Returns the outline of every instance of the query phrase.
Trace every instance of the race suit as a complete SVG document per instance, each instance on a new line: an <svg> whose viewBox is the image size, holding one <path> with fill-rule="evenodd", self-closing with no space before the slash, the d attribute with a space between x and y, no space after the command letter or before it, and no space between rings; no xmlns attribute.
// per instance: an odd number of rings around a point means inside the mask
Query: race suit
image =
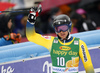
<svg viewBox="0 0 100 73"><path fill-rule="evenodd" d="M27 39L31 42L33 42L39 45L43 46L49 50L51 56L52 64L52 73L78 73L79 59L81 58L82 61L85 69L86 71L86 73L94 73L94 69L91 61L91 58L86 45L83 41L78 38L73 37L72 36L70 40L62 42L62 41L57 38L59 37L48 36L45 38L41 35L35 32L35 28L34 25L30 24L32 23L27 22L26 29L26 35Z"/></svg>

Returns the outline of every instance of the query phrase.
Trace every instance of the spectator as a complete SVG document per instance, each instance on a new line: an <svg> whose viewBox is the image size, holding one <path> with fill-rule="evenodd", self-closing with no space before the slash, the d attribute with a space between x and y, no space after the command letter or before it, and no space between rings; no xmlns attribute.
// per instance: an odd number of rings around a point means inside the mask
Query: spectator
<svg viewBox="0 0 100 73"><path fill-rule="evenodd" d="M24 16L21 20L21 22L24 27L21 34L22 34L23 37L27 36L26 35L26 25L28 17L26 16Z"/></svg>
<svg viewBox="0 0 100 73"><path fill-rule="evenodd" d="M65 14L69 16L71 12L71 8L67 5L62 5L58 8L60 8L63 14Z"/></svg>
<svg viewBox="0 0 100 73"><path fill-rule="evenodd" d="M21 42L21 36L18 32L18 34L14 33L9 33L11 34L5 35L0 39L0 46L3 46L13 44L14 44L16 40L18 43Z"/></svg>
<svg viewBox="0 0 100 73"><path fill-rule="evenodd" d="M2 46L12 44L16 41L19 42L21 41L21 36L18 32L18 34L12 33L12 31L11 26L12 28L11 16L10 15L2 14L0 16L0 39L1 37L0 42L0 46Z"/></svg>
<svg viewBox="0 0 100 73"><path fill-rule="evenodd" d="M89 18L85 10L81 9L77 9L76 11L71 13L70 17L72 21L73 25L73 27L77 28L78 32L82 32L86 31L95 30L96 28L96 23Z"/></svg>
<svg viewBox="0 0 100 73"><path fill-rule="evenodd" d="M97 25L97 27L100 27L100 0L96 0L99 2L96 2L94 6L92 8L88 8L87 10L89 14L89 15L94 22L95 20L95 22Z"/></svg>
<svg viewBox="0 0 100 73"><path fill-rule="evenodd" d="M92 20L90 19L87 13L84 9L80 8L76 10L76 14L77 13L82 16L82 17L84 20L84 22L82 24L81 31L87 31L92 30L96 30L96 23Z"/></svg>
<svg viewBox="0 0 100 73"><path fill-rule="evenodd" d="M8 34L11 33L12 29L11 30L12 24L10 15L2 14L0 16L0 38L3 37L3 36Z"/></svg>
<svg viewBox="0 0 100 73"><path fill-rule="evenodd" d="M25 25L27 21L27 17L23 17L25 16L22 14L20 14L16 16L14 22L15 26L13 32L15 33L19 33L23 36L21 37L25 37ZM26 21L26 22L25 23L25 21Z"/></svg>
<svg viewBox="0 0 100 73"><path fill-rule="evenodd" d="M84 21L85 20L81 17L82 16L76 13L77 12L72 12L70 15L71 20L73 25L72 24L73 27L71 28L76 28L78 32L83 32L81 30L82 24Z"/></svg>

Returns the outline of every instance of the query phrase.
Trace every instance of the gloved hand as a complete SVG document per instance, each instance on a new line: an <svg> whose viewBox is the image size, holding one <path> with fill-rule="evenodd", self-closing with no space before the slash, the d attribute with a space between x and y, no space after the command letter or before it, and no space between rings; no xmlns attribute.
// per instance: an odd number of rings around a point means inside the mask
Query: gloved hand
<svg viewBox="0 0 100 73"><path fill-rule="evenodd" d="M21 34L19 33L18 32L15 39L18 43L21 42Z"/></svg>
<svg viewBox="0 0 100 73"><path fill-rule="evenodd" d="M4 35L4 39L8 41L9 40L18 41L16 42L21 42L21 34L17 33L19 34L13 33L8 34L10 35Z"/></svg>
<svg viewBox="0 0 100 73"><path fill-rule="evenodd" d="M31 24L35 24L36 19L40 14L42 10L41 5L37 6L39 7L32 7L30 10L30 14L28 16L28 20Z"/></svg>

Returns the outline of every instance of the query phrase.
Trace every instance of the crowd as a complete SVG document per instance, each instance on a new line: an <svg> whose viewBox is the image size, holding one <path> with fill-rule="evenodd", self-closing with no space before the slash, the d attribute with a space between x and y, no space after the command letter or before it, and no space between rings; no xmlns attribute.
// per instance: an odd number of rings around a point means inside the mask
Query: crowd
<svg viewBox="0 0 100 73"><path fill-rule="evenodd" d="M73 9L70 5L62 5L58 7L55 7L44 13L41 13L41 14L38 18L36 22L35 29L37 33L43 34L54 33L55 31L53 25L52 27L53 20L55 17L61 14L65 14L69 16L70 17L72 22L72 27L70 28L72 28L71 32L82 32L86 31L95 30L99 27L100 27L100 21L99 23L100 15L100 2L97 2L95 6L89 9L85 8L82 8L78 7ZM1 43L3 42L2 39L7 41L8 42L9 40L10 44L11 44L17 41L18 42L22 41L21 40L21 37L26 37L26 25L28 16L21 13L22 14L18 14L12 18L11 13L10 14L2 13L4 14L0 14L0 39L1 37L0 42Z"/></svg>
<svg viewBox="0 0 100 73"><path fill-rule="evenodd" d="M41 14L39 18L39 22L37 26L38 26L39 30L38 33L41 33L39 31L42 31L42 34L54 33L55 31L53 27L52 26L53 19L57 16L61 14L65 14L69 16L71 19L73 25L72 26L72 31L71 29L72 34L74 32L81 32L95 30L99 27L100 27L99 19L100 17L99 18L100 12L99 14L100 8L100 3L98 3L96 7L95 5L95 8L90 9L93 10L91 12L86 9L83 8L79 8L79 7L75 9L72 9L70 6L66 5L62 5L58 7L53 8L49 11L46 13L42 15ZM98 9L96 10L94 12L94 9Z"/></svg>

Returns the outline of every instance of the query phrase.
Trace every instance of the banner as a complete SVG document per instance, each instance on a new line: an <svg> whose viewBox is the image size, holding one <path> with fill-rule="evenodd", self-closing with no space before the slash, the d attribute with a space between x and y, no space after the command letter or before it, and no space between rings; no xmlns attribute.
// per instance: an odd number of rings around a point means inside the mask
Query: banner
<svg viewBox="0 0 100 73"><path fill-rule="evenodd" d="M44 55L46 56L41 56L28 59L22 60L17 61L13 62L6 63L0 64L0 73L51 73L52 68L51 70L52 64L50 55ZM100 62L99 64L100 60L100 57L99 59L100 53L100 49L98 48L93 49L89 50L91 57L93 65L95 70L98 70L95 72L100 72ZM84 68L81 60L79 63L79 71L83 71L84 69Z"/></svg>
<svg viewBox="0 0 100 73"><path fill-rule="evenodd" d="M40 58L33 59L20 61L10 63L6 64L4 64L0 65L0 73L51 73L51 68L52 64L51 63L51 59L49 55L45 56L44 58L44 56Z"/></svg>

